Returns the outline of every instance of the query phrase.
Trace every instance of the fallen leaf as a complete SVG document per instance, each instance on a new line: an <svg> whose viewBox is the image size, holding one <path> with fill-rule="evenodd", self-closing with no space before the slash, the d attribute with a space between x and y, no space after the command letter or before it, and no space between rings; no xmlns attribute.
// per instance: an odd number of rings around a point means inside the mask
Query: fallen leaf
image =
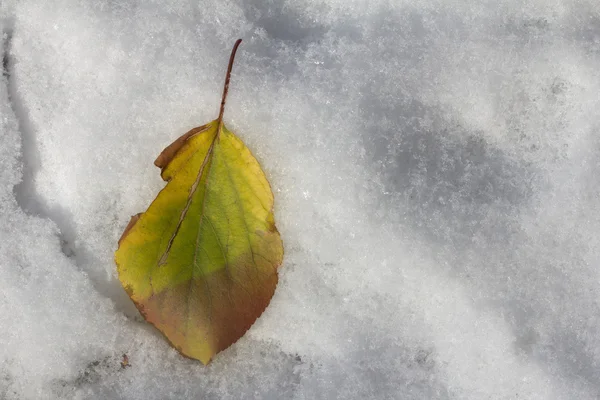
<svg viewBox="0 0 600 400"><path fill-rule="evenodd" d="M123 369L127 369L125 368L131 367L131 365L128 358L127 354L123 354L122 356L121 367Z"/></svg>
<svg viewBox="0 0 600 400"><path fill-rule="evenodd" d="M164 334L171 344L184 355L207 364L215 354L231 345L245 333L269 304L278 280L277 270L283 259L283 246L274 222L273 209L273 195L269 184L258 162L241 140L223 125L223 115L234 56L241 39L233 47L226 76L219 116L215 121L189 131L166 148L155 161L164 180L168 182L145 212L132 217L120 240L115 256L120 281L143 316Z"/></svg>

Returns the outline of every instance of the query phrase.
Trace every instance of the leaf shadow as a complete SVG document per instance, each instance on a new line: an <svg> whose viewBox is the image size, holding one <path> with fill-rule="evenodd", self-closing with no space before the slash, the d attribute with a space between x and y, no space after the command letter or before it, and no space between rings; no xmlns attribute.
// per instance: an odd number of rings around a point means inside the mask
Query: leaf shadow
<svg viewBox="0 0 600 400"><path fill-rule="evenodd" d="M380 178L380 186L373 186L374 219L382 223L391 221L398 229L410 232L434 248L444 249L452 256L445 264L461 283L476 293L489 293L494 299L489 305L505 316L515 335L515 350L530 357L549 371L560 370L561 375L583 380L600 392L600 377L596 372L597 359L589 350L590 342L580 332L591 330L585 324L569 326L564 324L563 315L557 314L553 303L544 301L549 296L538 282L551 282L554 298L570 298L567 308L589 308L584 298L573 296L575 289L565 284L563 272L552 264L522 256L519 251L532 245L522 230L521 219L536 204L538 191L545 187L545 172L539 166L510 154L486 140L482 132L473 131L448 118L441 109L425 104L388 80L380 79L383 84L371 83L361 88L363 95L360 102L363 125L363 143L369 154L372 174ZM414 29L391 16L380 16L375 29L384 40L386 59L401 60L397 68L404 71L435 71L435 67L423 63L437 34L424 28ZM515 30L513 26L493 27L495 36L508 37L555 29L543 20L516 22L522 29ZM457 24L440 34L462 37L464 28ZM438 19L452 19L447 16L426 15L433 27L445 27ZM402 36L411 40L401 46L393 46ZM597 28L583 29L589 36L598 32ZM364 55L368 59L374 59L374 55Z"/></svg>

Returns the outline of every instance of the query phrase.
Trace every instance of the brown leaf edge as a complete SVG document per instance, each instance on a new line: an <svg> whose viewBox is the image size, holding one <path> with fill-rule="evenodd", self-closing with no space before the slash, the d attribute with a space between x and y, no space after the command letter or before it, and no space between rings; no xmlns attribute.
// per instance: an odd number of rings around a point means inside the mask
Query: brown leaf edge
<svg viewBox="0 0 600 400"><path fill-rule="evenodd" d="M203 125L192 129L181 136L163 150L154 162L154 165L161 168L161 172L166 168L176 155L178 151L182 148L186 141L195 135L207 130L207 125Z"/></svg>
<svg viewBox="0 0 600 400"><path fill-rule="evenodd" d="M140 218L140 216L144 213L138 213L138 214L131 216L130 220L129 222L118 241L118 245L120 246L122 241L126 237L128 233L133 227Z"/></svg>

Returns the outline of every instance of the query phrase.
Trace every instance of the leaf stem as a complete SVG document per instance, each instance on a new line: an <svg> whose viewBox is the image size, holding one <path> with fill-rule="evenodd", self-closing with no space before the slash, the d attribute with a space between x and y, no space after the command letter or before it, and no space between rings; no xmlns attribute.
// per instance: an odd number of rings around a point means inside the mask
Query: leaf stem
<svg viewBox="0 0 600 400"><path fill-rule="evenodd" d="M243 39L238 39L235 43L231 52L224 85L219 114L218 119L218 126L217 135L219 135L221 131L223 124L223 117L225 106L231 75L233 64L237 50L239 46Z"/></svg>

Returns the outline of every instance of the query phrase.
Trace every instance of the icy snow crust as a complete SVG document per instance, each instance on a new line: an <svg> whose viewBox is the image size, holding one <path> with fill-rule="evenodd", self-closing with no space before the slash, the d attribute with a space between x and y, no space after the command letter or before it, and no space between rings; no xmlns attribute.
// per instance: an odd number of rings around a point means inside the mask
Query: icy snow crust
<svg viewBox="0 0 600 400"><path fill-rule="evenodd" d="M600 3L594 0L422 1L134 1L66 0L47 2L25 0L0 4L4 74L0 83L0 399L500 399L594 399L600 397L600 202ZM245 336L206 367L178 355L138 314L118 283L112 257L119 237L131 214L144 210L163 184L151 161L175 137L216 117L223 76L230 48L237 37L244 38L234 71L225 119L259 158L274 188L277 220L287 251L280 282L270 307ZM121 367L122 355L128 355L130 367Z"/></svg>

